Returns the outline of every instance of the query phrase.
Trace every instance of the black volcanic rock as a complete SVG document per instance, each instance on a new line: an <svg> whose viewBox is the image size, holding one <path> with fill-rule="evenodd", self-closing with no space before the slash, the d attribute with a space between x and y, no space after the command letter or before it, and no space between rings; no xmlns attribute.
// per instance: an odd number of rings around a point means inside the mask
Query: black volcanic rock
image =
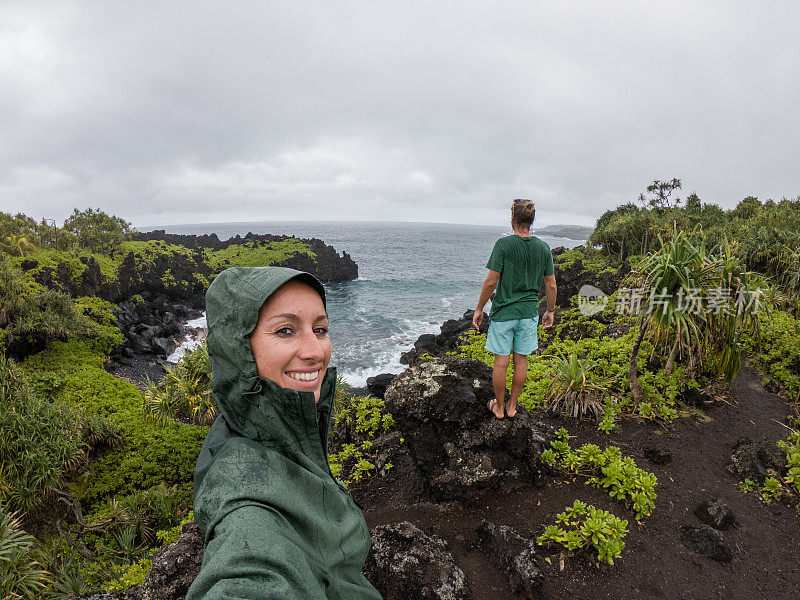
<svg viewBox="0 0 800 600"><path fill-rule="evenodd" d="M383 399L386 391L388 387L397 375L390 373L383 373L366 379L366 386L369 393L377 398Z"/></svg>
<svg viewBox="0 0 800 600"><path fill-rule="evenodd" d="M421 354L429 354L435 356L442 355L457 349L461 334L473 328L472 322L475 310L467 310L460 319L451 319L444 322L440 329L440 334L423 334L416 341L412 350L401 354L400 364L409 364L416 360ZM481 324L480 333L488 332L489 322L488 315L484 314L484 318Z"/></svg>
<svg viewBox="0 0 800 600"><path fill-rule="evenodd" d="M544 576L538 565L536 558L536 547L533 541L520 535L517 531L507 526L498 526L484 519L477 528L478 542L492 552L508 575L509 585L514 592L523 594L526 598L536 598L541 597Z"/></svg>
<svg viewBox="0 0 800 600"><path fill-rule="evenodd" d="M428 535L411 523L406 521L391 525L380 525L371 531L372 546L363 571L368 580L375 586L385 600L465 600L468 596L463 571L456 565L446 543L440 538Z"/></svg>
<svg viewBox="0 0 800 600"><path fill-rule="evenodd" d="M423 480L427 482L431 493L438 500L467 499L483 488L507 491L534 484L542 474L541 454L553 436L552 427L533 420L521 405L515 419L497 420L487 409L487 402L493 397L491 369L479 361L463 357L445 356L417 362L395 378L385 395L387 407L394 417L397 428L402 431L412 458Z"/></svg>
<svg viewBox="0 0 800 600"><path fill-rule="evenodd" d="M724 535L706 524L700 527L688 526L681 527L681 541L686 547L699 554L718 562L729 562L733 559L733 554L729 547L724 543Z"/></svg>
<svg viewBox="0 0 800 600"><path fill-rule="evenodd" d="M731 456L731 461L728 466L728 470L736 475L740 481L748 479L759 485L763 485L768 476L778 476L786 469L786 456L773 440L763 439L758 442L751 442L746 436L738 441Z"/></svg>
<svg viewBox="0 0 800 600"><path fill-rule="evenodd" d="M724 530L736 523L736 518L731 508L725 502L718 498L713 498L709 501L703 501L694 511L696 516L704 523L718 530Z"/></svg>
<svg viewBox="0 0 800 600"><path fill-rule="evenodd" d="M590 285L598 288L608 295L618 288L622 280L631 270L628 261L624 261L622 265L616 272L596 273L584 266L583 260L577 259L572 264L565 268L554 259L568 250L564 247L558 247L551 250L554 260L554 270L557 286L557 306L564 308L571 308L570 299L577 294L583 285ZM544 285L540 291L540 299L545 297ZM583 249L582 245L572 249Z"/></svg>

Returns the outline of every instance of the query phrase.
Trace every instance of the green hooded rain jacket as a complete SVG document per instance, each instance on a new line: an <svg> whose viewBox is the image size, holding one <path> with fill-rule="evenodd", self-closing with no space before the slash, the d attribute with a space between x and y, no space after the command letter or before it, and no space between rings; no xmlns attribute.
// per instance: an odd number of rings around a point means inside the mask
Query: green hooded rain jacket
<svg viewBox="0 0 800 600"><path fill-rule="evenodd" d="M222 272L213 282L206 295L209 352L212 364L214 397L221 413L206 437L196 465L194 484L194 515L206 542L202 569L188 592L187 600L243 599L280 600L380 600L380 595L361 573L371 543L363 514L343 486L332 477L327 458L327 438L336 379L335 369L329 368L323 380L319 402L315 403L314 393L289 390L258 376L249 338L256 325L260 307L284 282L297 277L311 284L325 298L323 286L311 275L290 269L273 267L233 267Z"/></svg>

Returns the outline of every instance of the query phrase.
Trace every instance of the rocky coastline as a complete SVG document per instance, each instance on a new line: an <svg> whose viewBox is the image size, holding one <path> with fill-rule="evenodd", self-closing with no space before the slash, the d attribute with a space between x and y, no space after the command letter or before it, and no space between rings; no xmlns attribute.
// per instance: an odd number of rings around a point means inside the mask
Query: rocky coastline
<svg viewBox="0 0 800 600"><path fill-rule="evenodd" d="M296 255L273 265L287 267L309 272L325 283L334 283L358 279L358 266L345 250L339 255L335 249L318 238L302 238L303 242L307 243L316 256ZM243 237L238 235L221 241L216 234L195 235L185 234L169 234L162 230L155 230L145 233L139 233L134 236L134 240L141 241L158 240L192 249L201 248L210 248L219 251L233 245L239 245L247 243L260 244L288 239L301 239L294 236L281 236L269 234L256 234L249 232Z"/></svg>

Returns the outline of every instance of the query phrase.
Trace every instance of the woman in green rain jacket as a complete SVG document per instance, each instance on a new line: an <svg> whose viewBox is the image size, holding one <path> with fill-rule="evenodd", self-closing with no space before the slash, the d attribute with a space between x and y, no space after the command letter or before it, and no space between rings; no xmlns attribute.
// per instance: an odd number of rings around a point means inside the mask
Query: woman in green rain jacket
<svg viewBox="0 0 800 600"><path fill-rule="evenodd" d="M312 276L292 269L272 267L232 267L220 273L206 294L208 345L213 375L213 393L221 414L207 435L196 465L194 486L194 515L206 541L202 568L186 599L377 600L381 597L361 573L371 540L361 512L345 488L332 477L327 459L327 439L336 378L335 368L327 369L331 353L323 285Z"/></svg>

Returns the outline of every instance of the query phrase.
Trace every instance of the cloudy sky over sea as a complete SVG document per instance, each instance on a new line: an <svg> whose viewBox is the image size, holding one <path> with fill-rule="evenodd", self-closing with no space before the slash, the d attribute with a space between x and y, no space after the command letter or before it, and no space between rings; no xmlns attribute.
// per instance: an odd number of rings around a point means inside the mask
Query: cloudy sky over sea
<svg viewBox="0 0 800 600"><path fill-rule="evenodd" d="M591 225L604 210L635 199L653 179L683 179L683 196L694 191L704 200L730 209L745 196L796 198L800 193L800 2L541 2L521 1L337 2L292 0L284 2L0 2L0 210L63 220L75 208L97 207L143 225L205 222L292 220L400 220L505 225L510 198L534 197L539 224L567 223Z"/></svg>

